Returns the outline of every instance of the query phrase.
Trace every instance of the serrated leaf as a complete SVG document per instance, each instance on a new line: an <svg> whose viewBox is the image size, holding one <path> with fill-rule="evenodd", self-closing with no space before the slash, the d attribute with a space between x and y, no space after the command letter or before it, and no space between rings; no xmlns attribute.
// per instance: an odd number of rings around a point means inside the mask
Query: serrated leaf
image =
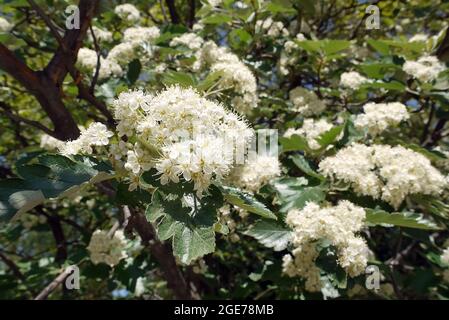
<svg viewBox="0 0 449 320"><path fill-rule="evenodd" d="M292 209L301 209L305 206L306 202L316 202L318 203L324 200L326 195L324 186L314 186L310 187L306 186L301 178L288 178L286 179L280 179L276 181L273 185L278 194L279 198L281 202L281 207L280 212L285 213Z"/></svg>
<svg viewBox="0 0 449 320"><path fill-rule="evenodd" d="M245 234L254 238L260 242L260 243L269 248L272 248L276 251L281 251L285 249L290 241L292 236L292 231L280 225L273 222L265 221L257 221L250 229L245 232Z"/></svg>
<svg viewBox="0 0 449 320"><path fill-rule="evenodd" d="M100 164L96 162L77 162L60 155L45 154L38 157L38 163L30 164L26 164L23 160L21 165L17 167L17 173L22 179L8 179L0 181L0 221L7 221L13 217L29 210L42 203L45 199L58 197L73 193L78 191L80 185L93 181L103 180L111 176L109 172L102 174L96 169Z"/></svg>
<svg viewBox="0 0 449 320"><path fill-rule="evenodd" d="M370 209L366 209L366 222L376 225L388 225L429 230L437 230L441 229L436 223L432 221L427 218L422 214L411 212L397 212L391 213L381 210Z"/></svg>
<svg viewBox="0 0 449 320"><path fill-rule="evenodd" d="M191 74L183 72L170 71L165 73L162 80L163 84L168 85L173 85L177 84L183 87L195 87L196 83L196 81L195 77Z"/></svg>
<svg viewBox="0 0 449 320"><path fill-rule="evenodd" d="M230 203L250 212L257 214L265 218L272 219L276 220L277 219L276 215L269 210L265 205L260 202L251 194L232 187L222 186L220 189L223 193L224 198Z"/></svg>
<svg viewBox="0 0 449 320"><path fill-rule="evenodd" d="M316 178L320 180L325 180L325 177L318 173L313 169L312 168L310 164L304 156L300 155L295 155L289 157L298 168L305 173L310 176Z"/></svg>
<svg viewBox="0 0 449 320"><path fill-rule="evenodd" d="M176 256L178 256L182 262L186 264L190 264L194 260L207 254L214 252L215 248L215 234L213 228L193 228L183 227L178 230L175 234L173 240L173 250Z"/></svg>
<svg viewBox="0 0 449 320"><path fill-rule="evenodd" d="M322 149L326 148L329 145L335 142L338 138L343 130L345 126L344 123L343 125L335 126L320 135L316 140L320 145Z"/></svg>
<svg viewBox="0 0 449 320"><path fill-rule="evenodd" d="M223 205L223 201L220 193L217 188L211 187L209 195L201 199L197 199L193 208L187 206L183 206L180 198L174 200L170 200L163 195L160 191L155 191L152 202L147 208L146 213L147 219L151 222L156 223L156 228L158 236L161 240L167 240L171 239L174 254L184 263L189 264L193 261L215 250L215 232L217 216L217 209Z"/></svg>
<svg viewBox="0 0 449 320"><path fill-rule="evenodd" d="M283 137L279 138L280 143L282 147L282 152L295 151L303 151L310 152L311 150L308 145L308 144L307 140L303 137L296 134L293 134L291 137L287 138L288 137Z"/></svg>

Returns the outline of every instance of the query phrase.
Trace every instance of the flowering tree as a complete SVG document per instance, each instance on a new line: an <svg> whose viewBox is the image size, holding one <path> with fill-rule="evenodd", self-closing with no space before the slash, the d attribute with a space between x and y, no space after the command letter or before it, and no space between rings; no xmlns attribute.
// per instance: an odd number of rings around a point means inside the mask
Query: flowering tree
<svg viewBox="0 0 449 320"><path fill-rule="evenodd" d="M449 34L447 30L449 3L440 0L399 2L381 1L357 1L227 0L133 1L129 3L109 0L51 1L9 0L0 5L0 126L0 298L184 298L282 298L289 299L362 298L449 298L448 188L449 156L449 103L448 88ZM79 285L67 286L69 278Z"/></svg>

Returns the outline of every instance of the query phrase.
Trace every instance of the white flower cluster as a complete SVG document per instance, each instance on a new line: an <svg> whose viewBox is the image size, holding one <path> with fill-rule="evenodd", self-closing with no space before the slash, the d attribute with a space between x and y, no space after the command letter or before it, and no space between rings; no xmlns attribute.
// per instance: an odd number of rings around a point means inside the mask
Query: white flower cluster
<svg viewBox="0 0 449 320"><path fill-rule="evenodd" d="M96 68L98 56L97 57L97 52L88 48L80 48L78 52L77 61L77 66L83 69L90 70L92 70Z"/></svg>
<svg viewBox="0 0 449 320"><path fill-rule="evenodd" d="M409 42L425 42L430 38L425 34L417 34L415 35L409 39Z"/></svg>
<svg viewBox="0 0 449 320"><path fill-rule="evenodd" d="M194 33L185 33L180 36L176 37L175 37L171 40L170 45L172 47L179 46L177 45L182 45L187 47L192 50L199 50L204 42L203 38L202 38Z"/></svg>
<svg viewBox="0 0 449 320"><path fill-rule="evenodd" d="M329 130L334 126L325 119L313 120L315 119L305 119L303 124L301 128L297 129L290 128L284 133L284 137L290 138L294 134L298 135L303 136L307 139L308 144L310 148L315 150L320 149L321 146L316 139L319 138L320 135Z"/></svg>
<svg viewBox="0 0 449 320"><path fill-rule="evenodd" d="M150 42L150 43L157 39L160 35L160 31L158 27L129 27L131 28L127 28L124 32L123 41L126 42L135 43L139 44L145 42Z"/></svg>
<svg viewBox="0 0 449 320"><path fill-rule="evenodd" d="M78 139L66 142L61 146L59 146L59 150L61 154L66 155L72 155L76 154L81 153L91 154L93 150L92 147L95 146L105 146L109 144L109 138L112 137L113 133L107 129L107 127L103 123L94 122L86 130L82 130L80 135Z"/></svg>
<svg viewBox="0 0 449 320"><path fill-rule="evenodd" d="M224 47L218 47L213 41L207 41L197 53L196 56L197 60L194 65L194 69L198 70L202 67L208 65L212 72L222 72L222 78L218 86L220 88L232 88L239 96L232 99L232 105L236 111L242 114L245 114L249 112L257 106L257 84L256 79L251 71L235 54L231 53Z"/></svg>
<svg viewBox="0 0 449 320"><path fill-rule="evenodd" d="M447 265L449 265L449 247L447 247L443 252L441 256L441 261Z"/></svg>
<svg viewBox="0 0 449 320"><path fill-rule="evenodd" d="M82 71L90 72L92 76L95 73L97 65L97 52L88 48L80 48L77 58L77 65ZM111 76L120 76L124 73L122 69L118 63L111 59L105 59L100 56L100 64L99 75L98 77L100 80L105 79Z"/></svg>
<svg viewBox="0 0 449 320"><path fill-rule="evenodd" d="M293 110L297 112L306 117L314 115L317 115L321 113L325 110L325 105L317 96L313 91L300 87L296 87L289 92L289 98L293 106Z"/></svg>
<svg viewBox="0 0 449 320"><path fill-rule="evenodd" d="M294 209L289 211L287 216L286 221L294 230L293 241L295 248L293 251L294 259L290 256L284 257L284 272L290 276L299 276L312 279L308 286L306 282L306 288L311 291L316 291L319 283L319 270L313 263L318 255L315 245L318 240L329 240L337 250L338 262L352 278L364 272L367 263L369 251L365 241L360 237L355 234L363 228L365 217L365 212L363 208L357 206L346 200L340 202L335 206L322 208L316 203L310 202L301 210Z"/></svg>
<svg viewBox="0 0 449 320"><path fill-rule="evenodd" d="M340 85L343 87L348 88L353 90L357 90L362 85L371 81L357 72L353 71L350 72L345 72L341 74L340 79Z"/></svg>
<svg viewBox="0 0 449 320"><path fill-rule="evenodd" d="M283 23L279 21L273 21L271 17L268 18L264 20L258 20L256 23L255 27L256 32L260 33L261 31L266 32L268 36L272 37L287 36L289 35L289 31L285 28Z"/></svg>
<svg viewBox="0 0 449 320"><path fill-rule="evenodd" d="M409 114L408 114L406 106L401 103L397 102L391 103L368 103L363 106L364 113L357 116L354 122L355 128L364 129L365 127L370 135L375 136L383 132L389 127L396 126L401 122L409 119Z"/></svg>
<svg viewBox="0 0 449 320"><path fill-rule="evenodd" d="M231 212L231 208L229 204L227 204L223 206L218 210L219 221L221 224L226 226L229 230L227 237L230 241L234 243L239 241L241 239L240 238L236 231L237 224L235 220L233 218Z"/></svg>
<svg viewBox="0 0 449 320"><path fill-rule="evenodd" d="M111 149L116 159L120 159L126 155L126 162L124 166L132 176L138 176L145 171L155 168L160 175L161 183L165 184L171 181L177 184L181 175L186 181L192 181L199 197L214 179L218 180L228 174L234 163L233 154L235 150L241 150L247 147L254 134L244 121L234 114L227 112L222 105L205 99L193 89L185 89L175 86L167 89L154 96L139 91L123 92L113 103L115 119L119 122L117 128L119 136L126 136L135 142L134 145L123 143L118 147Z"/></svg>
<svg viewBox="0 0 449 320"><path fill-rule="evenodd" d="M120 65L126 65L134 59L138 59L146 61L153 55L153 48L151 45L160 35L160 30L156 27L130 27L124 31L123 42L113 47L108 54L107 60Z"/></svg>
<svg viewBox="0 0 449 320"><path fill-rule="evenodd" d="M119 5L115 7L114 12L121 18L126 20L130 22L137 22L140 18L140 13L139 11L134 5L126 3L126 4Z"/></svg>
<svg viewBox="0 0 449 320"><path fill-rule="evenodd" d="M92 30L94 34L97 41L100 42L112 42L113 38L112 32L104 30L95 26L92 26ZM88 32L89 40L93 42L93 38L90 31Z"/></svg>
<svg viewBox="0 0 449 320"><path fill-rule="evenodd" d="M253 159L249 159L244 165L236 167L230 172L229 179L230 183L238 187L251 192L256 192L274 178L279 176L281 172L280 168L280 164L277 156L261 155L256 155Z"/></svg>
<svg viewBox="0 0 449 320"><path fill-rule="evenodd" d="M9 32L12 28L13 27L5 18L1 17L0 18L0 33L5 33Z"/></svg>
<svg viewBox="0 0 449 320"><path fill-rule="evenodd" d="M289 74L290 73L289 66L293 66L297 63L298 57L298 56L292 53L296 50L299 49L297 42L291 40L287 40L284 44L284 50L281 52L280 57L278 64L279 73L284 76ZM307 40L303 34L299 32L296 36L296 40L298 41L302 41Z"/></svg>
<svg viewBox="0 0 449 320"><path fill-rule="evenodd" d="M401 146L376 145L370 146L356 143L339 151L336 155L324 159L319 165L319 171L330 178L350 183L357 193L386 201L397 209L407 195L418 194L436 195L440 193L447 183L444 176L432 166L429 160L421 154Z"/></svg>
<svg viewBox="0 0 449 320"><path fill-rule="evenodd" d="M216 7L220 5L221 5L223 0L207 0L207 1L211 6Z"/></svg>
<svg viewBox="0 0 449 320"><path fill-rule="evenodd" d="M119 230L115 232L113 236L109 236L107 231L100 230L96 230L92 235L90 242L87 248L90 254L91 261L95 264L104 263L112 267L118 264L121 260L126 258L127 256L125 249L126 245L126 240L123 231Z"/></svg>
<svg viewBox="0 0 449 320"><path fill-rule="evenodd" d="M437 78L440 73L445 70L444 64L440 62L436 56L424 56L415 61L406 61L403 66L404 72L423 82L430 82Z"/></svg>
<svg viewBox="0 0 449 320"><path fill-rule="evenodd" d="M57 139L47 134L43 134L40 138L40 147L44 149L49 151L54 150L56 150L63 147L65 143L66 142Z"/></svg>

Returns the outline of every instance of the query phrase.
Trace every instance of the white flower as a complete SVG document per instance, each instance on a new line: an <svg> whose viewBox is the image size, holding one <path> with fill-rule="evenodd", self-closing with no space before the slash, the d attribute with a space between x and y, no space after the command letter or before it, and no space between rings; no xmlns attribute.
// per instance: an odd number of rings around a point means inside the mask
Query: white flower
<svg viewBox="0 0 449 320"><path fill-rule="evenodd" d="M261 155L257 155L252 161L248 161L244 165L234 168L230 174L229 180L233 185L252 192L256 192L263 186L281 174L279 159L275 156Z"/></svg>
<svg viewBox="0 0 449 320"><path fill-rule="evenodd" d="M314 92L301 87L296 87L289 92L289 98L293 106L293 110L297 112L306 117L319 114L323 112L325 108L325 104L318 98Z"/></svg>
<svg viewBox="0 0 449 320"><path fill-rule="evenodd" d="M208 40L196 54L197 61L193 67L198 70L207 65L210 65L210 70L213 72L219 72L223 74L218 86L220 88L228 88L233 90L239 95L232 100L232 105L235 110L242 114L248 113L257 106L257 84L256 79L249 68L234 54L229 52L226 48L217 46L214 42Z"/></svg>
<svg viewBox="0 0 449 320"><path fill-rule="evenodd" d="M121 65L125 65L136 58L138 58L138 54L137 56L138 51L136 48L136 44L131 42L123 42L113 47L110 51L107 58L111 61L114 61Z"/></svg>
<svg viewBox="0 0 449 320"><path fill-rule="evenodd" d="M207 1L211 6L216 7L220 5L221 5L222 1L223 0L207 0Z"/></svg>
<svg viewBox="0 0 449 320"><path fill-rule="evenodd" d="M114 11L120 18L128 20L130 22L135 22L139 20L140 18L140 13L139 11L134 5L125 3L127 4L125 4L119 5L115 7Z"/></svg>
<svg viewBox="0 0 449 320"><path fill-rule="evenodd" d="M441 261L446 264L449 265L449 247L447 247L443 252L441 256Z"/></svg>
<svg viewBox="0 0 449 320"><path fill-rule="evenodd" d="M418 34L414 35L411 39L410 37L409 42L425 42L429 39L427 35L425 34Z"/></svg>
<svg viewBox="0 0 449 320"><path fill-rule="evenodd" d="M146 42L155 42L153 41L160 37L160 31L158 27L132 27L125 30L124 33L123 41L128 42L139 42L137 43Z"/></svg>
<svg viewBox="0 0 449 320"><path fill-rule="evenodd" d="M423 82L430 82L437 78L439 74L446 69L443 63L440 62L436 56L424 56L415 61L406 61L403 66L403 69L406 73Z"/></svg>
<svg viewBox="0 0 449 320"><path fill-rule="evenodd" d="M77 60L77 64L78 66L87 70L92 70L96 68L97 64L97 58L98 60L97 52L93 50L86 48L80 48L78 52Z"/></svg>
<svg viewBox="0 0 449 320"><path fill-rule="evenodd" d="M173 47L179 45L183 45L189 48L189 49L196 50L200 49L204 41L202 38L194 33L185 33L180 36L176 37L174 37L171 41L169 45Z"/></svg>
<svg viewBox="0 0 449 320"><path fill-rule="evenodd" d="M340 85L346 88L353 89L351 90L356 90L363 84L370 82L370 80L365 77L354 71L350 71L352 72L345 72L341 74L340 79Z"/></svg>
<svg viewBox="0 0 449 320"><path fill-rule="evenodd" d="M81 48L78 53L77 66L84 70L91 72L90 76L94 75L96 71L98 59L97 52L93 50L86 48ZM100 80L108 78L111 76L115 76L119 77L123 74L123 70L118 63L111 59L104 59L100 56L100 61L99 78Z"/></svg>
<svg viewBox="0 0 449 320"><path fill-rule="evenodd" d="M356 206L347 200L339 201L337 206L321 208L317 203L310 202L301 210L294 209L289 211L287 215L286 222L294 229L293 244L296 248L293 252L297 259L298 250L303 260L304 258L308 265L312 263L316 258L318 254L315 248L315 242L319 240L325 239L331 242L337 249L338 262L348 273L352 278L364 272L367 263L369 250L364 240L355 235L360 231L364 224L365 216L365 212L363 208ZM301 264L295 263L300 270L295 272L299 275L303 277L305 272L301 270L302 261L297 261ZM292 269L285 268L286 273L295 274ZM309 258L304 256L304 250L307 252L314 252L308 254ZM308 266L306 269L314 270L315 266Z"/></svg>
<svg viewBox="0 0 449 320"><path fill-rule="evenodd" d="M307 40L303 33L298 33L296 36L297 40L302 41L303 41Z"/></svg>
<svg viewBox="0 0 449 320"><path fill-rule="evenodd" d="M92 30L94 34L97 41L100 42L111 42L113 39L112 32L104 30L95 26L92 26ZM90 41L93 41L93 38L89 29L88 34Z"/></svg>
<svg viewBox="0 0 449 320"><path fill-rule="evenodd" d="M40 138L40 147L42 148L50 151L59 149L60 148L64 145L64 141L59 140L47 134L43 134Z"/></svg>
<svg viewBox="0 0 449 320"><path fill-rule="evenodd" d="M87 248L90 254L91 261L95 264L103 263L107 264L112 267L118 264L121 260L126 258L127 256L125 249L126 241L122 230L116 231L112 237L109 236L107 231L100 230L96 230L92 235L90 242Z"/></svg>
<svg viewBox="0 0 449 320"><path fill-rule="evenodd" d="M325 119L313 120L315 119L305 119L303 124L300 129L296 129L290 128L285 132L284 137L288 138L295 134L306 137L308 144L310 148L316 150L321 148L321 146L316 139L320 137L320 135L329 130L334 126Z"/></svg>
<svg viewBox="0 0 449 320"><path fill-rule="evenodd" d="M417 194L438 195L443 189L447 183L445 177L431 165L430 160L421 154L401 146L392 147L387 145L379 145L367 146L356 143L339 151L336 155L324 159L319 165L319 171L330 178L349 183L357 193L386 201L397 209L407 195Z"/></svg>
<svg viewBox="0 0 449 320"><path fill-rule="evenodd" d="M129 148L125 168L133 174L140 174L154 167L160 175L161 184L165 184L170 182L178 183L181 177L187 181L193 181L195 190L199 196L207 189L213 180L219 180L228 174L234 163L232 155L237 148L246 147L253 135L253 131L237 116L225 110L223 106L204 98L194 90L177 87L170 87L154 96L138 91L122 92L113 104L115 118L118 122L117 128L119 136L125 135L137 141L135 145ZM115 151L116 156L124 153Z"/></svg>
<svg viewBox="0 0 449 320"><path fill-rule="evenodd" d="M294 277L298 276L306 280L305 285L305 289L310 292L319 292L322 287L320 276L320 269L316 266L315 261L318 256L315 244L311 243L304 243L304 244L294 249L292 253L293 257L289 254L285 255L284 254L282 268L283 266L283 272L290 277Z"/></svg>
<svg viewBox="0 0 449 320"><path fill-rule="evenodd" d="M260 32L264 31L266 32L268 36L275 37L279 37L280 35L284 36L288 36L289 34L288 30L284 27L283 23L279 21L273 21L271 17L268 18L264 20L257 20L255 28L256 28L256 32Z"/></svg>
<svg viewBox="0 0 449 320"><path fill-rule="evenodd" d="M409 114L408 114L406 106L398 102L392 103L368 103L363 106L364 113L357 116L354 122L355 126L360 129L366 128L371 135L375 136L383 132L389 127L397 125L401 122L409 119Z"/></svg>
<svg viewBox="0 0 449 320"><path fill-rule="evenodd" d="M8 22L5 18L1 17L0 18L0 33L6 33L10 31L12 29L13 25Z"/></svg>
<svg viewBox="0 0 449 320"><path fill-rule="evenodd" d="M79 138L75 140L66 142L63 146L59 147L60 152L65 155L72 155L80 153L85 153L89 154L92 153L92 146L104 146L109 144L109 138L114 134L106 128L105 124L94 122L86 130L82 130L81 134Z"/></svg>

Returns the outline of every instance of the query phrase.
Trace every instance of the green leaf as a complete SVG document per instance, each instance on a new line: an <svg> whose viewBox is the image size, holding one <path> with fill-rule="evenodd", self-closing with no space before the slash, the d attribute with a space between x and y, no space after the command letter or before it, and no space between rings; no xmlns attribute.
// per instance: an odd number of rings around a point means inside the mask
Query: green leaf
<svg viewBox="0 0 449 320"><path fill-rule="evenodd" d="M230 15L224 14L213 14L201 20L202 23L207 24L221 24L225 23L232 22L232 18Z"/></svg>
<svg viewBox="0 0 449 320"><path fill-rule="evenodd" d="M405 85L398 81L384 82L379 81L377 82L372 82L361 85L361 88L379 88L396 91L405 91L406 87Z"/></svg>
<svg viewBox="0 0 449 320"><path fill-rule="evenodd" d="M336 126L321 134L316 140L321 146L321 150L325 148L329 145L335 142L338 138L343 130L345 126L343 123L342 125Z"/></svg>
<svg viewBox="0 0 449 320"><path fill-rule="evenodd" d="M294 7L288 6L284 3L269 2L266 7L266 10L270 11L273 14L283 13L286 14L295 14L296 12L297 11L293 8Z"/></svg>
<svg viewBox="0 0 449 320"><path fill-rule="evenodd" d="M108 170L107 166L101 167L100 163L92 161L86 158L77 158L82 161L75 161L60 155L45 154L38 157L38 163L30 164L24 164L17 167L17 173L23 179L8 179L0 181L0 221L7 221L13 217L29 210L40 204L46 199L59 197L78 192L82 184L89 183L93 183L108 179L112 176L109 172L99 171L100 166L103 170Z"/></svg>
<svg viewBox="0 0 449 320"><path fill-rule="evenodd" d="M242 29L234 29L229 33L228 38L230 43L232 47L237 49L246 47L250 44L252 40L252 36L246 30Z"/></svg>
<svg viewBox="0 0 449 320"><path fill-rule="evenodd" d="M260 242L260 243L269 248L272 248L276 251L281 251L285 249L291 239L292 235L292 231L276 223L269 221L257 221L250 229L245 232L245 234L254 238Z"/></svg>
<svg viewBox="0 0 449 320"><path fill-rule="evenodd" d="M196 87L199 91L205 91L212 87L222 76L224 72L221 70L219 71L213 72L209 74L208 75L204 80L199 83Z"/></svg>
<svg viewBox="0 0 449 320"><path fill-rule="evenodd" d="M428 230L437 230L441 229L436 223L428 219L422 214L411 212L398 212L390 213L382 210L372 209L366 209L366 222L376 225L390 225L410 228L414 228Z"/></svg>
<svg viewBox="0 0 449 320"><path fill-rule="evenodd" d="M181 228L175 233L173 241L173 251L180 259L182 263L189 264L194 260L207 254L214 252L215 248L215 234L213 228L190 228L185 227Z"/></svg>
<svg viewBox="0 0 449 320"><path fill-rule="evenodd" d="M200 200L195 200L193 208L183 206L180 198L173 200L167 199L161 191L155 191L151 204L147 206L146 213L147 219L152 223L156 223L156 227L158 236L161 240L167 240L172 239L172 245L174 253L183 263L188 264L197 259L215 250L215 237L217 214L217 209L222 206L223 202L220 191L215 187L210 188L210 194Z"/></svg>
<svg viewBox="0 0 449 320"><path fill-rule="evenodd" d="M306 186L307 179L301 178L282 178L284 179L279 179L274 182L273 185L278 194L279 198L281 202L281 207L280 212L285 213L292 209L301 209L305 206L306 202L320 202L324 200L326 195L324 186L316 186L310 187Z"/></svg>
<svg viewBox="0 0 449 320"><path fill-rule="evenodd" d="M230 203L250 212L257 214L265 218L272 219L276 220L277 219L276 215L272 212L263 204L256 199L249 193L240 190L236 188L224 186L220 186L219 188L223 193L224 199Z"/></svg>
<svg viewBox="0 0 449 320"><path fill-rule="evenodd" d="M195 87L196 85L196 80L194 76L188 73L182 72L170 71L165 73L162 80L163 84L168 85L172 85L177 84L183 87Z"/></svg>
<svg viewBox="0 0 449 320"><path fill-rule="evenodd" d="M312 168L310 164L304 156L300 155L294 155L289 157L298 168L305 173L310 176L316 178L320 180L325 180L325 177L318 173L313 169Z"/></svg>
<svg viewBox="0 0 449 320"><path fill-rule="evenodd" d="M131 85L134 84L139 77L142 67L139 59L135 59L129 63L128 67L127 78Z"/></svg>
<svg viewBox="0 0 449 320"><path fill-rule="evenodd" d="M346 50L351 45L350 41L342 40L331 40L325 39L327 40L307 40L296 42L300 47L307 51L314 53L320 53L329 56L341 51Z"/></svg>
<svg viewBox="0 0 449 320"><path fill-rule="evenodd" d="M279 140L282 147L282 152L295 151L303 151L310 152L311 150L306 139L303 137L296 134L293 134L290 138L284 137L280 137Z"/></svg>

